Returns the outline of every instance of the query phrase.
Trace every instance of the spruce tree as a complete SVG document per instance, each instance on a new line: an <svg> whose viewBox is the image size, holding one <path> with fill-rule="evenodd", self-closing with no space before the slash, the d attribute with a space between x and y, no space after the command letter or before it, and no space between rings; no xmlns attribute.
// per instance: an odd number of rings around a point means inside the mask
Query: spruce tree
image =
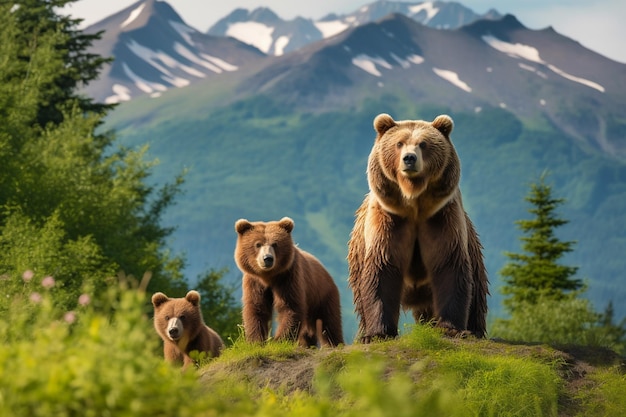
<svg viewBox="0 0 626 417"><path fill-rule="evenodd" d="M531 184L529 193L525 198L532 206L528 211L535 216L531 219L516 221L517 226L525 235L521 237L523 253L504 253L511 261L504 266L500 272L506 284L500 291L507 297L503 303L509 312L513 312L520 303L536 303L540 297L557 300L563 299L566 295L583 288L582 280L573 278L577 271L577 267L563 265L558 262L564 254L573 251L574 241L562 241L555 236L555 229L569 222L559 217L555 212L559 205L563 203L564 199L552 197L552 187L545 183L546 173L540 175L539 182Z"/></svg>

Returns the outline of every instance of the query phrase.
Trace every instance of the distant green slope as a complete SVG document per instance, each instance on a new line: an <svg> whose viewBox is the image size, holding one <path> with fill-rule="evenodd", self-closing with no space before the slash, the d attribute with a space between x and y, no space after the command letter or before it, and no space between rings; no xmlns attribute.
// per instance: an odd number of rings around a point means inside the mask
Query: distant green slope
<svg viewBox="0 0 626 417"><path fill-rule="evenodd" d="M347 287L347 245L355 211L367 190L365 171L367 158L374 138L372 120L379 112L386 112L398 119L432 119L440 113L449 113L456 122L452 137L462 162L462 190L465 205L482 239L491 282L490 306L492 315L500 313L499 277L496 273L506 261L502 251L520 251L519 235L514 220L530 217L524 200L529 184L547 169L555 196L568 199L559 215L572 222L557 231L561 239L578 241L574 252L565 259L568 264L580 266L579 276L589 282L588 295L599 310L610 300L626 298L626 288L621 284L626 266L626 165L580 149L570 137L554 129L547 120L521 121L504 109L484 108L480 113L460 113L412 102L397 96L383 96L363 103L359 108L325 113L292 112L268 97L258 96L230 104L216 105L222 97L206 98L206 104L190 91L191 100L137 100L120 106L111 116L106 127L116 129L120 143L129 146L150 145L149 155L160 160L153 179L160 183L169 181L184 169L189 169L184 193L166 216L167 223L178 226L172 246L176 251L186 253L189 262L188 273L191 280L207 268L229 267L233 281L240 277L232 258L236 237L233 226L237 219L268 220L290 215L295 221L294 237L300 247L314 254L328 267L341 289L347 337L352 337L355 328L351 294ZM626 305L615 302L617 319L626 315Z"/></svg>

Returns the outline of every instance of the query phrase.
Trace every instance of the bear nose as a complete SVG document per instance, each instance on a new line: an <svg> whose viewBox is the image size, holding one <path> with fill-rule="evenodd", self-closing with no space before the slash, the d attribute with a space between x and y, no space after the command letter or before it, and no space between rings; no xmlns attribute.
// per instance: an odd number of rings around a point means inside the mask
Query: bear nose
<svg viewBox="0 0 626 417"><path fill-rule="evenodd" d="M408 153L403 156L403 161L405 165L410 166L414 166L417 161L417 155L413 153Z"/></svg>
<svg viewBox="0 0 626 417"><path fill-rule="evenodd" d="M168 332L170 337L175 338L177 338L179 334L179 332L178 328L170 328Z"/></svg>
<svg viewBox="0 0 626 417"><path fill-rule="evenodd" d="M264 266L269 268L270 267L272 266L274 261L274 257L270 254L265 254L263 257Z"/></svg>

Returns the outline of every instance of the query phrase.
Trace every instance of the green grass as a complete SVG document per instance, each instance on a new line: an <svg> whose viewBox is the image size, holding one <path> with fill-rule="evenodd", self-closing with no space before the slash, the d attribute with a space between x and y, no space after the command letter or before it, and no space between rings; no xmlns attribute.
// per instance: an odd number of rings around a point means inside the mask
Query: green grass
<svg viewBox="0 0 626 417"><path fill-rule="evenodd" d="M245 342L241 336L216 359L203 359L200 369L185 372L163 361L159 338L149 318L150 307L147 296L140 291L113 287L104 294L91 294L91 303L78 303L74 311L64 311L55 304L52 292L44 288L0 298L0 305L4 315L0 326L0 415L8 417L27 416L235 416L444 416L554 416L558 415L617 416L626 406L623 395L626 385L622 358L605 349L588 348L568 353L546 346L472 339L452 339L444 337L440 331L427 325L406 326L399 338L365 345L359 344L319 349L302 349L292 342L270 340L263 344ZM19 278L2 277L6 281L21 282Z"/></svg>

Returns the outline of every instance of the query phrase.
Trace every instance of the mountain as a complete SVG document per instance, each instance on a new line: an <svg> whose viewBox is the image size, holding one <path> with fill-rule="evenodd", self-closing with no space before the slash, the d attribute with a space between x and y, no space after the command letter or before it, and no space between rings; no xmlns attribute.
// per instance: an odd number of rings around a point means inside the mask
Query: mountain
<svg viewBox="0 0 626 417"><path fill-rule="evenodd" d="M331 37L347 29L375 21L392 13L400 13L424 25L441 29L455 29L481 19L496 19L501 17L498 12L492 9L483 15L478 15L471 10L456 2L419 2L411 3L395 1L378 0L346 15L331 14L316 21L300 17L287 21L282 19L269 9L262 7L252 10L238 8L214 24L207 33L211 35L232 37L254 46L270 55L281 55L298 49L307 44Z"/></svg>
<svg viewBox="0 0 626 417"><path fill-rule="evenodd" d="M355 328L351 294L347 287L347 245L356 210L367 191L365 168L374 137L371 120L383 111L398 119L432 119L442 113L450 114L456 122L452 137L462 162L462 189L465 206L482 239L491 282L490 317L498 316L501 303L498 272L507 261L504 252L520 252L520 233L514 221L531 217L524 199L530 184L546 171L555 196L566 200L559 214L570 222L559 229L559 239L578 242L563 262L579 267L579 275L589 286L588 295L598 309L626 296L622 280L626 269L624 229L626 222L626 121L620 112L626 105L626 65L607 59L550 29L528 30L513 16L478 21L454 30L439 30L424 26L402 14L393 14L280 56L271 56L251 62L246 68L197 81L192 88L171 89L156 99L141 96L116 108L104 127L116 129L120 143L131 147L150 144L149 156L159 159L153 180L162 184L187 169L185 191L164 219L166 226L177 226L170 245L174 251L187 255L187 276L192 280L206 269L227 267L234 283L241 279L232 257L236 239L235 220L271 220L290 215L295 221L294 237L299 246L317 256L327 267L341 289L347 339ZM626 304L615 302L615 317L626 317Z"/></svg>
<svg viewBox="0 0 626 417"><path fill-rule="evenodd" d="M85 89L86 93L100 101L111 103L126 101L141 95L156 97L171 88L185 87L199 80L218 76L223 73L236 71L251 62L263 58L264 54L255 48L231 38L217 37L204 34L186 24L167 2L153 0L142 0L85 29L86 34L104 31L102 38L94 43L90 51L105 57L115 57L114 61L103 70L99 79L89 84Z"/></svg>
<svg viewBox="0 0 626 417"><path fill-rule="evenodd" d="M442 31L424 26L401 14L393 14L376 22L362 25L273 60L242 83L244 91L271 95L290 105L306 109L327 109L329 105L349 106L375 91L381 94L400 94L459 110L478 112L486 106L497 106L508 109L523 120L544 119L544 123L554 124L579 141L582 146L597 149L611 157L626 159L626 143L623 139L626 126L621 110L626 103L626 73L623 65L596 54L549 28L537 31L527 29L511 14L497 20L481 20L456 30Z"/></svg>

